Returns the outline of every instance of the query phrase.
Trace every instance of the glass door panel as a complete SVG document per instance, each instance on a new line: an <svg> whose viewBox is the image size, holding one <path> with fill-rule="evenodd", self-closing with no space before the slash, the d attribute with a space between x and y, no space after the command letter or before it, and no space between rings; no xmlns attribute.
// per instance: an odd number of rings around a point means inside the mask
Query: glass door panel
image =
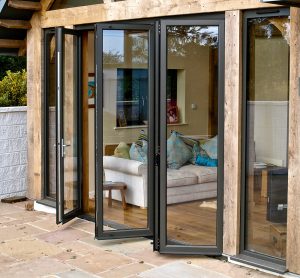
<svg viewBox="0 0 300 278"><path fill-rule="evenodd" d="M96 117L97 167L96 171L97 209L98 238L152 235L152 212L153 203L152 199L153 177L154 173L153 166L154 149L153 136L153 84L152 45L152 27L147 25L97 25L97 45L96 49L97 65Z"/></svg>
<svg viewBox="0 0 300 278"><path fill-rule="evenodd" d="M46 180L45 181L46 186L45 191L45 195L47 198L56 199L56 86L55 75L56 67L55 69L56 43L55 33L54 30L46 30L45 33L45 52L46 62L45 73L46 81L45 79L46 86L45 105L46 109L45 114L45 125L46 123L45 132L45 158L46 162L45 175Z"/></svg>
<svg viewBox="0 0 300 278"><path fill-rule="evenodd" d="M246 197L245 226L245 234L243 246L245 250L261 255L267 255L282 264L286 257L286 245L288 196L288 139L289 89L289 31L290 21L287 13L286 15L269 17L257 16L247 19L247 73L245 103L246 118L245 125L245 193Z"/></svg>
<svg viewBox="0 0 300 278"><path fill-rule="evenodd" d="M167 253L190 253L221 254L222 248L222 222L223 196L222 192L223 162L223 100L222 96L223 88L223 23L219 21L187 21L162 21L161 29L161 123L160 206L160 244L160 251Z"/></svg>
<svg viewBox="0 0 300 278"><path fill-rule="evenodd" d="M79 213L81 209L81 182L80 178L81 174L81 164L80 155L81 151L80 140L80 130L81 114L80 110L81 96L81 90L79 74L81 46L81 39L80 34L73 30L69 30L61 28L56 28L57 46L57 104L58 108L57 119L57 166L58 172L57 183L58 187L57 192L57 206L58 210L57 217L57 222L65 222L71 219Z"/></svg>

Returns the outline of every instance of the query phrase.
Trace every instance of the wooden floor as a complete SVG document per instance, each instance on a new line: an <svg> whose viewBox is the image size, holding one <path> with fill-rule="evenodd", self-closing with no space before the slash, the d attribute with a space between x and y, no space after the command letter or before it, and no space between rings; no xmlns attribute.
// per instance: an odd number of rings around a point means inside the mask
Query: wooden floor
<svg viewBox="0 0 300 278"><path fill-rule="evenodd" d="M208 207L201 207L202 201L195 201L193 202L183 203L179 204L169 205L167 211L167 232L168 240L174 240L189 245L216 245L216 209ZM249 224L246 248L253 251L266 254L277 257L285 258L285 252L283 252L275 245L270 233L270 228L272 223L266 220L266 210L267 206L265 198L260 197L260 192L255 192L255 202L248 214ZM142 209L136 206L128 204L128 209L123 210L121 202L113 200L113 206L109 208L105 199L104 206L104 220L108 220L132 228L143 228L147 227L147 209ZM91 214L94 214L94 201L90 199Z"/></svg>
<svg viewBox="0 0 300 278"><path fill-rule="evenodd" d="M167 221L168 223L167 228L168 240L175 240L188 245L216 245L216 209L213 208L201 207L202 201L191 202L179 204L169 205L167 211ZM112 208L107 205L107 200L105 200L104 209L104 220L112 221L116 223L124 225L131 228L143 228L147 227L147 209L143 209L129 204L127 209L123 210L121 202L113 200ZM94 202L90 200L91 213L94 214Z"/></svg>

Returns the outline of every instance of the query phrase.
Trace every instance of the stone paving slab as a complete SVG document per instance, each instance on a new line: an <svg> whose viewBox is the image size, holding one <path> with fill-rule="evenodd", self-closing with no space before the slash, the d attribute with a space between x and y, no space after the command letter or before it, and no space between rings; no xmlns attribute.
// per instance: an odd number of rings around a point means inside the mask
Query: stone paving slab
<svg viewBox="0 0 300 278"><path fill-rule="evenodd" d="M147 278L153 278L157 277L164 278L183 278L181 277L188 278L230 278L229 276L210 270L200 267L192 266L194 265L189 265L183 262L173 262L153 269L142 273L141 272L140 277Z"/></svg>
<svg viewBox="0 0 300 278"><path fill-rule="evenodd" d="M151 240L143 238L126 239L99 241L94 239L94 223L79 219L71 221L64 225L56 225L55 215L34 211L24 211L24 203L12 204L6 204L0 203L0 278L10 277L31 278L37 277L50 278L87 278L91 277L114 278L190 278L204 277L225 278L231 277L236 278L244 277L255 278L269 278L274 276L219 260L202 256L197 257L164 255L152 251L153 247Z"/></svg>

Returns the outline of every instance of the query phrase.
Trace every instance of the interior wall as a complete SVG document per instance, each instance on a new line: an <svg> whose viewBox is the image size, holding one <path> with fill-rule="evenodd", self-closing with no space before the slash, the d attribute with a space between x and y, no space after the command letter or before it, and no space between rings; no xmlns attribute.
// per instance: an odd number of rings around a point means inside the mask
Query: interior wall
<svg viewBox="0 0 300 278"><path fill-rule="evenodd" d="M287 58L289 54L289 46L283 38L278 38L274 38L266 39L265 38L261 39L257 38L255 41L255 100L262 101L284 101L288 100L288 90L289 86L288 82L289 78L288 74L289 60ZM282 55L277 55L277 53L282 53Z"/></svg>

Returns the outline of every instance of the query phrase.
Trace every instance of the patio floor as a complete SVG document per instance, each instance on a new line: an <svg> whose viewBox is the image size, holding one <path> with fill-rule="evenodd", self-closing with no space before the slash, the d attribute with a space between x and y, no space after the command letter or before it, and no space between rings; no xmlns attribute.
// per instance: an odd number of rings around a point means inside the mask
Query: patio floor
<svg viewBox="0 0 300 278"><path fill-rule="evenodd" d="M63 226L56 226L55 221L55 215L34 211L28 211L24 210L25 202L13 204L0 203L0 277L31 277L84 277L103 277L116 278L120 277L167 278L191 278L203 277L207 278L244 277L276 277L271 275L225 262L220 260L206 257L169 256L160 254L152 251L151 240L142 238L134 239L102 241L94 240L94 223L80 219L76 219Z"/></svg>

